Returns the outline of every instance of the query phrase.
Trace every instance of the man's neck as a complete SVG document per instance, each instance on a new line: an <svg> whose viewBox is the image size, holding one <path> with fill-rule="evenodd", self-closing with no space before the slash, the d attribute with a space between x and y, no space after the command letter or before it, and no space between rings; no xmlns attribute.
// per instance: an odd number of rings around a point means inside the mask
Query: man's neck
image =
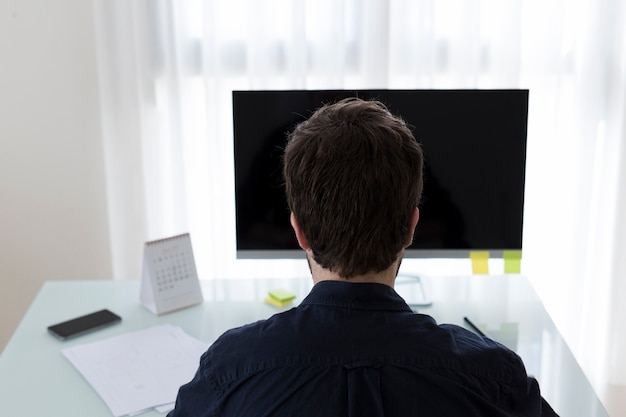
<svg viewBox="0 0 626 417"><path fill-rule="evenodd" d="M313 260L311 254L307 252L307 257L311 271L314 283L315 284L322 281L337 281L353 283L378 283L387 285L393 288L399 267L399 260L395 262L391 267L386 270L379 272L369 272L365 274L355 276L348 278L343 278L338 274L322 267Z"/></svg>

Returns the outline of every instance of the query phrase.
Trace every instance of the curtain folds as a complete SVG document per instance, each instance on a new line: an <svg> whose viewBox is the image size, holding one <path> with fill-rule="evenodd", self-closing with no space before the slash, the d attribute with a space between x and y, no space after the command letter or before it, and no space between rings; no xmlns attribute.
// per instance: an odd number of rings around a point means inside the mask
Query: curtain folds
<svg viewBox="0 0 626 417"><path fill-rule="evenodd" d="M101 90L103 128L114 273L116 278L139 278L144 241L189 231L192 236L200 277L306 275L306 265L300 261L277 261L260 271L256 264L235 259L231 93L232 89L413 88L529 88L530 97L523 271L531 280L599 393L609 393L626 384L626 338L618 327L626 320L620 294L625 294L626 256L626 32L626 9L621 0L338 0L94 0Z"/></svg>

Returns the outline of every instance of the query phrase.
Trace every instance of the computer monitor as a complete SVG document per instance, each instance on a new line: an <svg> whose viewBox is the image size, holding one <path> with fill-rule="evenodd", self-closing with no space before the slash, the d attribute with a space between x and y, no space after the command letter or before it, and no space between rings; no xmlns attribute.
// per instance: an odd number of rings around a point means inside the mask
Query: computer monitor
<svg viewBox="0 0 626 417"><path fill-rule="evenodd" d="M293 90L289 91L233 91L233 104L237 258L299 258L304 256L297 243L289 222L289 212L284 194L282 174L282 155L288 131L322 105L353 96L381 101L395 114L401 116L411 127L418 141L422 144L425 156L424 191L420 207L420 220L415 232L414 242L405 253L405 257L432 258L468 257L470 251L489 250L491 257L502 257L503 250L521 250L522 242L528 104L529 90Z"/></svg>

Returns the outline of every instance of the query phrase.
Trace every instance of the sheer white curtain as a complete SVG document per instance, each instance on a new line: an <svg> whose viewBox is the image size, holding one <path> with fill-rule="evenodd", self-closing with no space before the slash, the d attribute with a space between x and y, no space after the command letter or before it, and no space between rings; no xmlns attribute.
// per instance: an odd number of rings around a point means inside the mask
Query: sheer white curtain
<svg viewBox="0 0 626 417"><path fill-rule="evenodd" d="M100 72L112 248L115 278L138 278L141 270L142 242L186 231L191 232L201 278L306 274L303 261L269 261L262 266L235 259L231 95L233 89L396 88L529 88L530 95L523 273L529 276L596 387L612 408L618 405L620 387L626 386L626 333L619 328L626 320L626 311L620 296L626 293L626 243L626 120L626 9L622 0L204 0L94 0Z"/></svg>

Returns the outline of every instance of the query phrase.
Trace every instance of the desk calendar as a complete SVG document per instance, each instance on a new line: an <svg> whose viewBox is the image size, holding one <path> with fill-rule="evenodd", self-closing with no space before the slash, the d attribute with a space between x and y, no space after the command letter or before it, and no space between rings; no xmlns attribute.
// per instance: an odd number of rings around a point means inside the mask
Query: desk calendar
<svg viewBox="0 0 626 417"><path fill-rule="evenodd" d="M164 239L146 242L144 248L144 259L140 298L143 305L152 312L158 315L201 303L203 298L198 278L189 234L184 234Z"/></svg>

